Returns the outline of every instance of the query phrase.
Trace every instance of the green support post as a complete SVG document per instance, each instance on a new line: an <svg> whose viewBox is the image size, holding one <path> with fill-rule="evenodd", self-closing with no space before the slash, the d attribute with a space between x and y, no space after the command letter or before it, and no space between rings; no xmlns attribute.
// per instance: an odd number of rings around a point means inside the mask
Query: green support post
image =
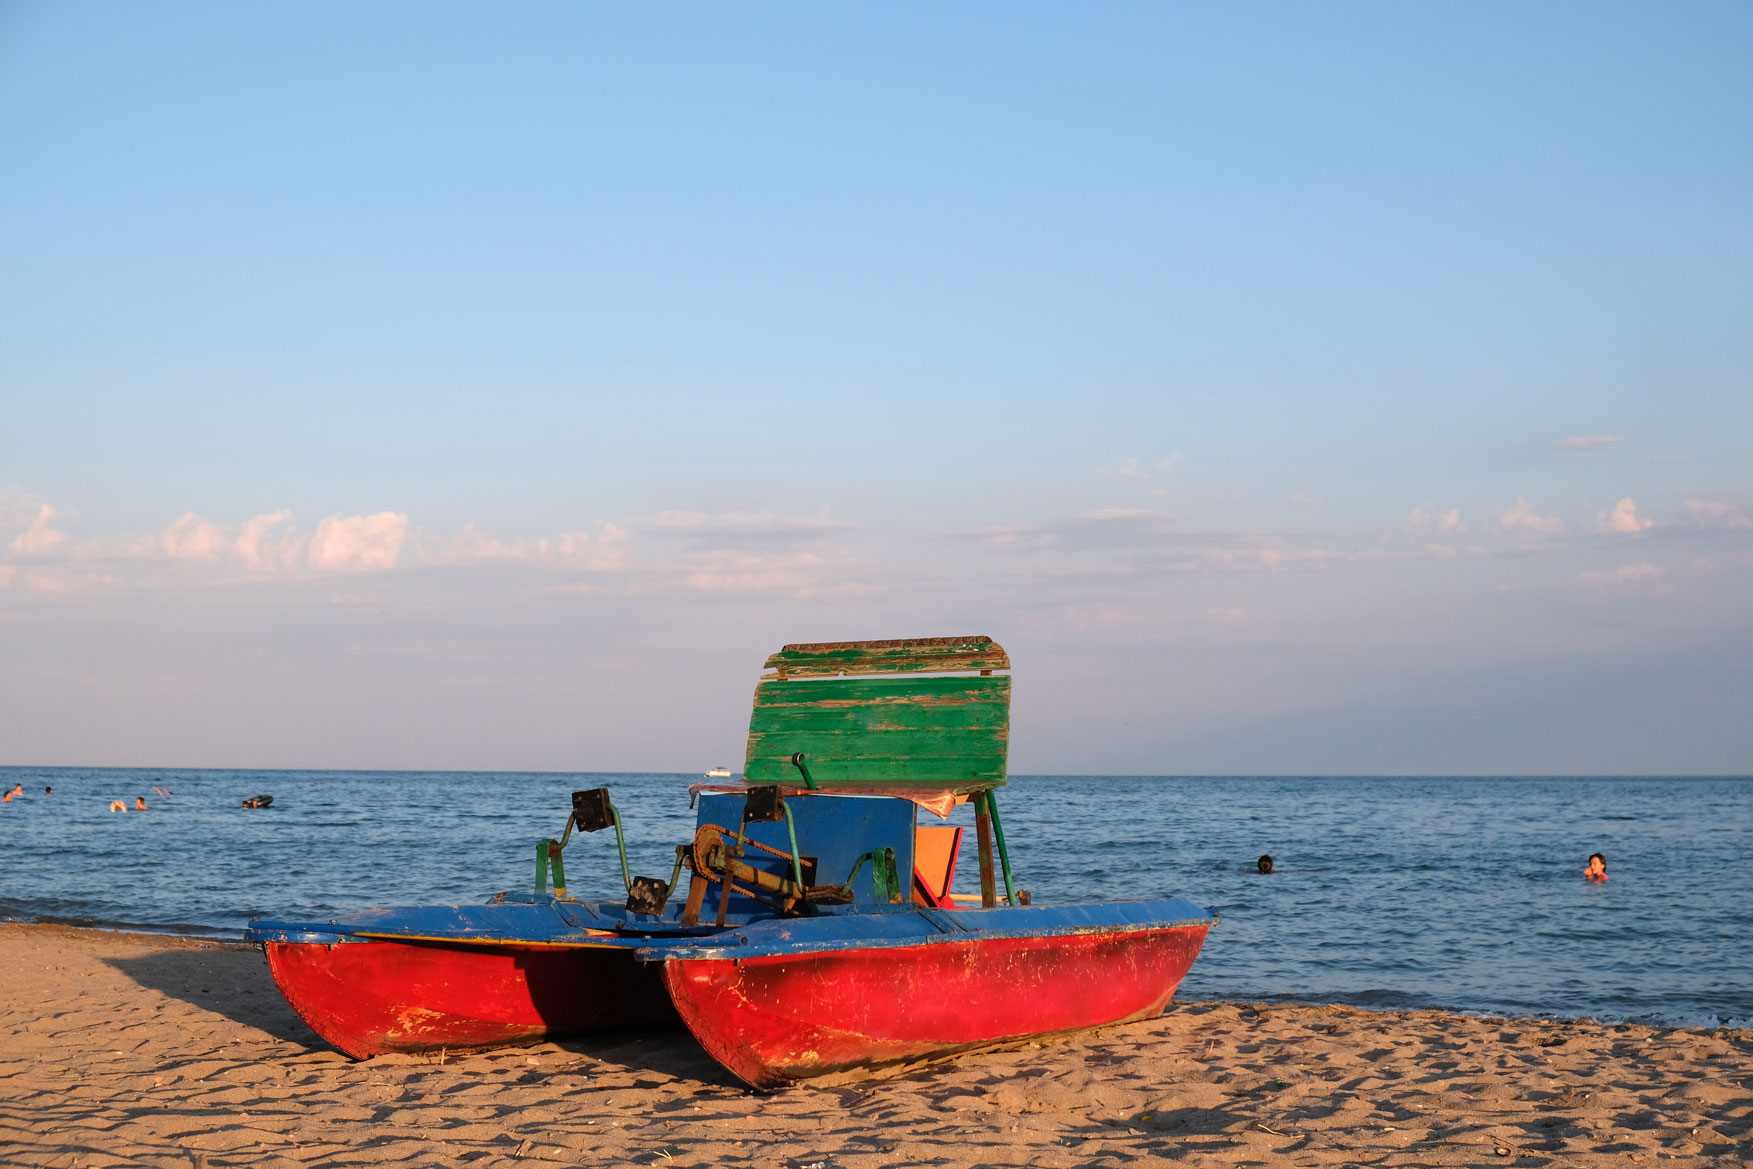
<svg viewBox="0 0 1753 1169"><path fill-rule="evenodd" d="M900 899L898 895L899 877L893 848L885 847L871 852L873 872L874 893L878 900L894 903Z"/></svg>
<svg viewBox="0 0 1753 1169"><path fill-rule="evenodd" d="M550 850L557 842L551 838L545 838L538 841L535 877L535 895L540 896L546 895L548 888Z"/></svg>
<svg viewBox="0 0 1753 1169"><path fill-rule="evenodd" d="M993 792L985 792L986 807L990 814L1006 888L1007 904L1015 907L1018 903L1018 897L1001 822Z"/></svg>

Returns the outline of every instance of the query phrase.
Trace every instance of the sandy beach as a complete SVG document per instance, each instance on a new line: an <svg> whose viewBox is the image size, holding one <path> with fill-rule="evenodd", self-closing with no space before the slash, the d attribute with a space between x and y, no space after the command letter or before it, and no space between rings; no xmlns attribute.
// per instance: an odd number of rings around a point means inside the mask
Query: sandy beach
<svg viewBox="0 0 1753 1169"><path fill-rule="evenodd" d="M524 1048L354 1061L328 1048L285 1006L255 948L234 944L37 925L0 925L0 1163L9 1166L236 1166L537 1163L869 1169L897 1166L1102 1166L1171 1161L1200 1165L1742 1165L1753 1159L1753 1032L1478 1018L1435 1012L1369 1012L1340 1007L1185 1002L1156 1020L964 1055L927 1066L842 1076L762 1097L736 1084L682 1033L611 1036Z"/></svg>

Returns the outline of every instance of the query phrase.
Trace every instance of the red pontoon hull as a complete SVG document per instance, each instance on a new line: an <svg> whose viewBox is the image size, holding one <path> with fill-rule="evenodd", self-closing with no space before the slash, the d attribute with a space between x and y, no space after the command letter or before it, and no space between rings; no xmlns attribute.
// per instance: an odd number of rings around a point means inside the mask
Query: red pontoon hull
<svg viewBox="0 0 1753 1169"><path fill-rule="evenodd" d="M673 958L663 963L665 984L682 1020L707 1052L746 1083L769 1089L830 1071L949 1052L1007 1040L1152 1017L1162 1012L1203 945L1207 924L1037 937L1001 937L905 946L735 958Z"/></svg>
<svg viewBox="0 0 1753 1169"><path fill-rule="evenodd" d="M628 949L510 945L470 945L378 939L338 944L269 941L264 947L274 980L293 1008L322 1038L348 1054L361 1059L388 1052L477 1047L535 1041L599 1029L674 1023L676 1017L658 971L633 959Z"/></svg>

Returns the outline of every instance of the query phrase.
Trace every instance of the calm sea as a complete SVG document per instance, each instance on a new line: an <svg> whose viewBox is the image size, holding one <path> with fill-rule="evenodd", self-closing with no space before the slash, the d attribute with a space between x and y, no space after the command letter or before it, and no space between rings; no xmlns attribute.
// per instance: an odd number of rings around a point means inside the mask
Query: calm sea
<svg viewBox="0 0 1753 1169"><path fill-rule="evenodd" d="M1014 777L999 802L1019 881L1041 904L1182 894L1223 914L1181 991L1182 998L1270 999L1691 1024L1753 1025L1753 778L1430 778ZM563 829L572 789L608 785L624 818L634 872L668 878L676 846L692 834L686 775L64 769L0 767L0 784L23 783L26 795L0 806L0 916L235 936L253 915L312 919L379 905L476 901L532 882L535 840ZM599 834L567 848L569 885L582 896L623 897L612 841ZM1590 852L1605 853L1612 880L1598 887L1579 876ZM150 810L110 814L109 801L144 794ZM970 838L957 886L976 879ZM242 799L272 793L271 809L242 810ZM1275 857L1275 875L1254 872L1260 853Z"/></svg>

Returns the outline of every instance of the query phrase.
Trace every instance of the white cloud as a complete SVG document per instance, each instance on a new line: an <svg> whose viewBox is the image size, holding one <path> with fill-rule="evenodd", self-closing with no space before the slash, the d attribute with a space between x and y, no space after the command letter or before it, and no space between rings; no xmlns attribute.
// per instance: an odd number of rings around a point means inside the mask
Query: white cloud
<svg viewBox="0 0 1753 1169"><path fill-rule="evenodd" d="M0 487L0 529L26 525L36 517L43 501L33 494L16 487Z"/></svg>
<svg viewBox="0 0 1753 1169"><path fill-rule="evenodd" d="M52 505L42 503L37 505L26 529L12 541L12 551L31 556L45 555L66 541L66 535L52 527L52 522L58 513Z"/></svg>
<svg viewBox="0 0 1753 1169"><path fill-rule="evenodd" d="M1611 570L1583 572L1580 577L1583 581L1594 583L1637 584L1648 582L1665 575L1665 570L1654 563L1645 561L1625 564Z"/></svg>
<svg viewBox="0 0 1753 1169"><path fill-rule="evenodd" d="M1639 518L1636 513L1635 502L1628 497L1620 500L1613 509L1599 513L1597 517L1597 529L1603 532L1633 534L1644 531L1653 526L1653 521Z"/></svg>
<svg viewBox="0 0 1753 1169"><path fill-rule="evenodd" d="M631 557L627 546L628 533L613 522L605 521L600 526L598 534L594 537L585 532L574 532L561 535L555 543L556 553L560 559L576 566L598 571L617 571L629 568Z"/></svg>
<svg viewBox="0 0 1753 1169"><path fill-rule="evenodd" d="M246 566L253 570L267 569L288 563L295 554L295 547L291 533L284 534L273 546L265 548L263 544L273 529L289 521L292 513L283 509L272 513L259 514L242 524L234 544L236 553Z"/></svg>
<svg viewBox="0 0 1753 1169"><path fill-rule="evenodd" d="M321 521L306 551L311 568L328 571L370 571L391 569L396 565L408 530L408 517L402 513L383 512L367 516L330 516Z"/></svg>
<svg viewBox="0 0 1753 1169"><path fill-rule="evenodd" d="M1298 492L1288 496L1286 500L1294 506L1310 508L1318 508L1323 506L1324 502L1321 498Z"/></svg>
<svg viewBox="0 0 1753 1169"><path fill-rule="evenodd" d="M471 520L454 539L421 557L439 563L463 564L491 562L546 563L598 571L622 569L628 566L627 533L612 522L604 522L596 535L579 531L521 541L503 541L496 536L479 529Z"/></svg>
<svg viewBox="0 0 1753 1169"><path fill-rule="evenodd" d="M1549 534L1561 531L1564 526L1563 522L1555 517L1542 516L1536 513L1525 499L1519 498L1498 516L1498 527L1507 532L1517 532L1530 535Z"/></svg>
<svg viewBox="0 0 1753 1169"><path fill-rule="evenodd" d="M1173 469L1178 463L1181 456L1177 451L1148 466L1137 456L1128 456L1100 469L1102 473L1126 478L1149 479L1155 474L1165 473Z"/></svg>
<svg viewBox="0 0 1753 1169"><path fill-rule="evenodd" d="M1437 514L1435 504L1427 501L1414 508L1407 519L1407 527L1414 531L1424 531L1435 530L1444 534L1464 534L1469 530L1463 522L1458 509L1453 509Z"/></svg>
<svg viewBox="0 0 1753 1169"><path fill-rule="evenodd" d="M1696 499L1687 499L1682 506L1686 514L1697 526L1744 530L1753 530L1753 510L1716 500Z"/></svg>
<svg viewBox="0 0 1753 1169"><path fill-rule="evenodd" d="M494 535L482 531L470 520L450 545L439 553L438 559L446 561L473 562L500 560L523 560L532 558L536 553L535 545L528 542L503 542Z"/></svg>
<svg viewBox="0 0 1753 1169"><path fill-rule="evenodd" d="M291 532L283 533L278 540L269 540L273 530L291 519L291 511L282 510L255 516L234 528L215 524L192 512L186 512L165 529L153 543L137 547L136 554L151 555L159 552L172 559L213 563L233 554L250 570L260 570L293 565L298 557L296 538Z"/></svg>
<svg viewBox="0 0 1753 1169"><path fill-rule="evenodd" d="M1574 451L1592 451L1612 448L1623 445L1625 440L1618 436L1601 434L1568 436L1560 440L1559 449Z"/></svg>
<svg viewBox="0 0 1753 1169"><path fill-rule="evenodd" d="M202 519L193 512L186 512L165 529L159 538L164 553L173 559L215 561L229 546L223 529L217 525Z"/></svg>

